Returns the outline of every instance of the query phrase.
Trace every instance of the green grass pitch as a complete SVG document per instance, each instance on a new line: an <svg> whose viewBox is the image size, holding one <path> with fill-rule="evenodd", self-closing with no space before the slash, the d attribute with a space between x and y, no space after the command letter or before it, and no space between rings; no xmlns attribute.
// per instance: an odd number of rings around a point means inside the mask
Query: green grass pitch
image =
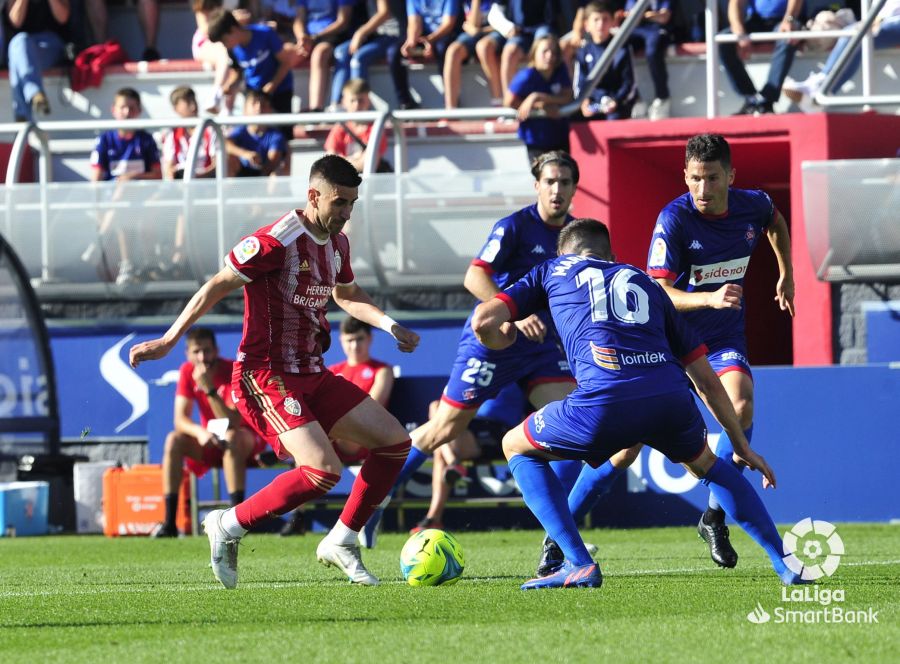
<svg viewBox="0 0 900 664"><path fill-rule="evenodd" d="M692 528L586 531L584 539L597 544L605 578L603 588L522 592L518 586L534 572L540 540L537 531L459 532L458 536L467 558L463 580L451 587L410 588L400 579L398 555L406 536L382 534L378 548L364 553L368 566L384 583L374 588L350 586L336 570L316 564L314 551L320 535L287 538L251 534L240 547L240 584L234 592L223 589L212 579L206 537L154 541L141 538L109 539L97 536L0 539L0 663L85 662L108 664L116 662L361 662L373 664L435 662L756 662L900 662L900 525L838 524L847 551L837 572L817 587L845 597L826 606L816 602L783 602L782 588L760 549L733 527L733 541L742 558L736 570L717 570ZM854 624L775 622L778 607L811 615L826 609L877 611L877 624ZM772 617L766 624L752 624L746 616L758 605Z"/></svg>

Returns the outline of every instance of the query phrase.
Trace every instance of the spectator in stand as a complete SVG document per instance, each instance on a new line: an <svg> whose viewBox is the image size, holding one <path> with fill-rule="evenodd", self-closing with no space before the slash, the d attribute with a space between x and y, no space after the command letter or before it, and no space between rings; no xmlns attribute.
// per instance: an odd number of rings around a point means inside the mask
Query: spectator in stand
<svg viewBox="0 0 900 664"><path fill-rule="evenodd" d="M803 96L814 98L820 91L826 77L834 67L850 41L851 37L842 37L835 45L830 54L822 71L811 73L805 81L786 80L784 86L785 95L796 103L801 103ZM873 46L876 50L900 46L900 0L887 0L872 24ZM850 59L840 76L835 80L832 90L839 91L844 84L851 80L861 65L861 49L858 48Z"/></svg>
<svg viewBox="0 0 900 664"><path fill-rule="evenodd" d="M325 141L325 148L326 152L343 156L361 173L363 169L373 124L348 121L333 125ZM353 113L367 111L372 107L369 96L370 90L368 83L362 79L350 79L343 87L341 105L346 112ZM381 143L378 147L379 165L379 170L384 172L385 168L380 166L387 149L387 135L385 134Z"/></svg>
<svg viewBox="0 0 900 664"><path fill-rule="evenodd" d="M229 177L249 177L285 174L287 151L287 143L282 131L257 124L249 124L234 129L229 135L226 141L226 149L229 156ZM271 106L267 95L257 90L250 90L245 93L244 114L248 117L271 113Z"/></svg>
<svg viewBox="0 0 900 664"><path fill-rule="evenodd" d="M651 0L647 10L645 10L641 21L634 29L629 42L631 46L642 45L654 88L654 98L648 109L648 116L651 121L670 117L670 94L668 86L668 73L666 63L666 52L671 39L667 27L672 18L672 0ZM624 12L625 18L633 10L637 0L627 0Z"/></svg>
<svg viewBox="0 0 900 664"><path fill-rule="evenodd" d="M504 3L494 3L488 14L488 20L491 26L507 40L502 52L500 68L502 85L504 90L508 89L522 62L530 52L534 41L538 38L553 33L551 10L549 3L536 0L510 0Z"/></svg>
<svg viewBox="0 0 900 664"><path fill-rule="evenodd" d="M738 36L737 43L721 43L719 48L723 66L735 91L745 99L737 115L756 115L774 113L773 105L780 97L782 85L791 67L798 44L792 41L784 40L776 41L767 81L761 92L757 90L743 63L750 55L752 46L749 34L753 32L789 31L801 29L799 17L803 7L803 0L729 0L727 13L729 25L721 34L734 34Z"/></svg>
<svg viewBox="0 0 900 664"><path fill-rule="evenodd" d="M295 45L285 45L272 27L264 25L252 25L242 26L230 11L221 11L209 17L208 34L210 41L223 44L230 53L243 72L245 86L249 90L258 91L268 96L272 108L279 113L288 113L292 112L293 86L293 78L291 71L297 60L298 56Z"/></svg>
<svg viewBox="0 0 900 664"><path fill-rule="evenodd" d="M329 371L344 378L360 388L381 405L386 408L389 402L394 383L393 369L390 365L371 357L372 326L349 315L340 322L340 343L347 360L327 367ZM332 445L342 463L346 465L361 464L369 455L368 449L349 441L332 439ZM295 510L288 522L281 531L282 535L304 534L305 530L303 519L302 508Z"/></svg>
<svg viewBox="0 0 900 664"><path fill-rule="evenodd" d="M199 478L214 466L223 468L230 504L234 506L244 500L246 473L248 465L256 466L255 457L265 449L266 442L245 425L231 398L232 360L220 357L214 333L209 328L193 327L186 335L186 360L180 367L174 407L174 429L166 438L163 457L163 491L165 506L165 521L157 526L152 533L153 537L177 537L179 533L176 526L178 496L184 465ZM215 419L228 419L227 427L222 438L208 428L209 422ZM196 422L191 418L196 403L201 422Z"/></svg>
<svg viewBox="0 0 900 664"><path fill-rule="evenodd" d="M8 42L9 83L15 122L32 122L34 115L45 116L50 113L50 104L43 88L42 72L62 62L65 58L66 27L70 17L69 0L6 0L3 11L3 30Z"/></svg>
<svg viewBox="0 0 900 664"><path fill-rule="evenodd" d="M491 0L477 0L464 3L464 9L466 16L462 26L462 31L447 49L443 72L445 103L445 108L458 108L461 86L462 65L476 55L480 63L489 87L492 107L502 105L502 87L501 83L499 57L505 43L505 38L491 27L486 18L493 3Z"/></svg>
<svg viewBox="0 0 900 664"><path fill-rule="evenodd" d="M167 179L183 179L190 140L196 128L190 127L179 127L164 133L162 145L162 176ZM214 177L215 171L216 137L212 127L207 127L202 135L194 177ZM179 86L170 93L170 102L176 114L181 118L198 118L198 106L194 90L187 86Z"/></svg>
<svg viewBox="0 0 900 664"><path fill-rule="evenodd" d="M105 132L98 137L91 155L91 179L96 182L114 180L118 182L162 178L158 148L153 137L147 131L119 129ZM131 247L135 245L134 239L126 236L126 220L109 209L103 216L98 232L98 240L90 244L81 257L83 261L92 263L101 258L105 265L105 253L101 248L110 231L114 231L117 237L120 256L119 268L116 278L117 285L124 285L137 280L137 270L131 258ZM114 118L120 121L138 118L142 112L140 95L135 89L126 87L119 89L115 95L111 111ZM118 200L122 194L121 188L116 188L112 200ZM133 229L134 223L127 223L128 230ZM128 218L128 222L134 222L133 216Z"/></svg>
<svg viewBox="0 0 900 664"><path fill-rule="evenodd" d="M588 0L559 0L560 12L558 19L560 27L560 45L563 59L571 65L579 48L583 45L585 37L584 16L584 8Z"/></svg>
<svg viewBox="0 0 900 664"><path fill-rule="evenodd" d="M141 60L146 61L160 60L160 54L156 48L159 25L159 0L137 0L137 8L138 18L144 38L145 48L141 56ZM108 40L108 16L106 0L85 0L86 11L95 43L101 43Z"/></svg>
<svg viewBox="0 0 900 664"><path fill-rule="evenodd" d="M298 0L293 29L297 42L297 49L300 56L309 61L309 98L307 109L315 112L322 111L326 104L327 85L335 46L351 37L351 21L353 9L356 0Z"/></svg>
<svg viewBox="0 0 900 664"><path fill-rule="evenodd" d="M208 34L209 21L211 16L221 11L223 7L223 0L193 0L192 6L197 26L192 39L192 55L194 60L211 66L214 71L214 88L212 98L203 106L207 112L218 113L223 107L229 115L233 109L234 99L241 80L240 68L233 62L227 48L221 43L210 40ZM232 12L240 24L248 25L253 17L249 11L237 9Z"/></svg>
<svg viewBox="0 0 900 664"><path fill-rule="evenodd" d="M524 416L525 399L521 389L514 383L503 388L497 396L482 403L474 418L459 436L434 451L432 470L432 493L429 508L425 516L410 530L411 534L430 528L444 529L443 517L445 508L454 485L461 479L469 480L468 470L461 462L467 460L503 460L502 440L507 431L515 427ZM429 418L433 418L440 401L433 401L429 407Z"/></svg>
<svg viewBox="0 0 900 664"><path fill-rule="evenodd" d="M553 34L547 34L534 39L529 54L529 67L517 72L505 94L504 105L518 111L519 124L518 135L527 147L529 163L543 153L554 150L569 151L569 121L558 114L559 107L573 100L572 82L565 64L562 60L558 40ZM528 118L534 109L543 109L547 117Z"/></svg>
<svg viewBox="0 0 900 664"><path fill-rule="evenodd" d="M405 57L413 60L434 58L437 63L439 71L443 73L445 53L455 35L460 9L460 0L407 0L407 29L406 40L401 48L401 54Z"/></svg>
<svg viewBox="0 0 900 664"><path fill-rule="evenodd" d="M401 22L391 9L391 2L387 0L366 0L369 19L355 31L350 39L337 46L334 52L335 63L332 80L331 105L339 105L345 83L352 78L368 80L368 68L374 62L383 58L387 60L397 100L402 108L412 108L417 106L410 93L408 72L402 60L400 52L401 42ZM403 16L405 24L405 10Z"/></svg>
<svg viewBox="0 0 900 664"><path fill-rule="evenodd" d="M585 118L603 120L627 119L631 117L633 106L638 97L633 67L631 47L626 45L616 52L611 66L588 97L582 101L581 112ZM585 24L588 37L577 54L574 88L575 94L579 96L589 77L591 70L604 54L612 39L611 30L615 23L614 14L615 10L611 0L599 0L590 3L584 8Z"/></svg>

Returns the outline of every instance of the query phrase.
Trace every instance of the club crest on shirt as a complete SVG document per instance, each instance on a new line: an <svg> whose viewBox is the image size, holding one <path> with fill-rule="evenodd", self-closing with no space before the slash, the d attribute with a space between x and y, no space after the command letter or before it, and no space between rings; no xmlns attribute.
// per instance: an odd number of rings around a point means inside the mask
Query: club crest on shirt
<svg viewBox="0 0 900 664"><path fill-rule="evenodd" d="M667 248L665 240L658 236L653 243L649 263L649 267L661 267L665 264Z"/></svg>
<svg viewBox="0 0 900 664"><path fill-rule="evenodd" d="M241 241L241 243L235 247L234 252L235 256L240 264L244 264L255 255L257 254L260 248L260 244L258 238L254 236L250 236Z"/></svg>
<svg viewBox="0 0 900 664"><path fill-rule="evenodd" d="M374 374L373 370L369 367L366 367L362 372L362 377L367 380L371 378L372 378L373 374Z"/></svg>
<svg viewBox="0 0 900 664"><path fill-rule="evenodd" d="M342 264L342 257L340 253L336 250L334 253L334 258L335 270L336 274L341 272Z"/></svg>
<svg viewBox="0 0 900 664"><path fill-rule="evenodd" d="M286 412L295 416L299 416L301 412L301 408L300 404L297 400L292 397L286 397L284 400L284 408Z"/></svg>
<svg viewBox="0 0 900 664"><path fill-rule="evenodd" d="M748 244L752 244L755 240L756 234L753 226L748 224L748 226L745 235L745 239Z"/></svg>

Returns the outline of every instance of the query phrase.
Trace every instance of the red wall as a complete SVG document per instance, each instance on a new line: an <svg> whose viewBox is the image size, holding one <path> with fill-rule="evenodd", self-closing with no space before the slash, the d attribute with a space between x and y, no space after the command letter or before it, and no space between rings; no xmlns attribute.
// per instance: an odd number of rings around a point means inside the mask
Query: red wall
<svg viewBox="0 0 900 664"><path fill-rule="evenodd" d="M817 280L807 247L802 201L801 162L808 160L894 157L900 140L900 117L871 114L793 114L756 117L743 116L713 119L689 118L653 122L647 121L578 123L572 127L572 152L583 172L574 204L575 215L596 217L608 223L617 258L644 268L650 236L658 213L665 204L687 190L683 180L684 144L691 135L711 131L724 134L732 147L737 187L758 188L768 191L791 227L797 313L793 321L773 303L777 269L770 246L763 241L754 255L745 285L747 297L747 331L751 361L755 364L829 365L833 360L831 285Z"/></svg>

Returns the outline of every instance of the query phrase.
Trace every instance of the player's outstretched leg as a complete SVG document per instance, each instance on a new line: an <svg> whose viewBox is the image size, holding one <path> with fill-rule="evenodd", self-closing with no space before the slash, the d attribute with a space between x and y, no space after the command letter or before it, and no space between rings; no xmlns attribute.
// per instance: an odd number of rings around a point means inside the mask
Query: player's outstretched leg
<svg viewBox="0 0 900 664"><path fill-rule="evenodd" d="M559 546L565 555L565 560L559 571L546 577L534 579L523 584L522 589L573 587L599 587L602 583L602 576L598 565L593 561L582 540L567 505L565 493L557 477L550 468L548 461L522 454L516 454L509 459L510 469L524 497L526 504L539 520L548 534Z"/></svg>
<svg viewBox="0 0 900 664"><path fill-rule="evenodd" d="M708 507L702 516L697 526L698 535L706 542L709 547L711 559L718 565L724 568L734 568L738 561L738 555L730 541L730 533L728 528L725 524L725 512L720 505L713 491L709 495ZM735 465L732 458L733 447L727 432L723 431L719 437L716 448L716 456L729 463L740 472L743 472L743 467ZM749 442L752 436L752 425L744 432Z"/></svg>
<svg viewBox="0 0 900 664"><path fill-rule="evenodd" d="M788 569L783 560L784 552L782 539L775 525L761 500L746 478L734 468L732 464L718 457L700 481L709 487L726 513L740 525L765 551L769 555L773 568L785 585L806 583L799 575Z"/></svg>
<svg viewBox="0 0 900 664"><path fill-rule="evenodd" d="M384 511L398 489L406 483L409 479L427 460L431 458L431 454L423 451L412 445L405 461L391 489L364 524L360 531L358 539L360 544L365 547L371 549L375 547L377 539L377 534Z"/></svg>
<svg viewBox="0 0 900 664"><path fill-rule="evenodd" d="M550 536L545 534L541 547L541 553L536 572L536 577L545 577L558 571L563 565L565 557L559 546ZM570 493L585 465L582 461L576 460L551 461L550 466L566 493Z"/></svg>
<svg viewBox="0 0 900 664"><path fill-rule="evenodd" d="M238 535L233 535L224 529L222 522L222 517L226 511L221 509L210 511L203 521L203 529L209 539L211 559L211 566L215 577L226 589L233 589L237 586L238 574L237 564L238 558L238 548L241 537L245 532Z"/></svg>
<svg viewBox="0 0 900 664"><path fill-rule="evenodd" d="M351 582L366 585L378 585L378 579L367 570L361 559L359 546L357 540L360 532L375 510L388 494L407 457L411 442L407 440L398 444L373 448L364 462L354 483L344 508L335 526L317 547L317 559L324 564L336 566L346 574Z"/></svg>

